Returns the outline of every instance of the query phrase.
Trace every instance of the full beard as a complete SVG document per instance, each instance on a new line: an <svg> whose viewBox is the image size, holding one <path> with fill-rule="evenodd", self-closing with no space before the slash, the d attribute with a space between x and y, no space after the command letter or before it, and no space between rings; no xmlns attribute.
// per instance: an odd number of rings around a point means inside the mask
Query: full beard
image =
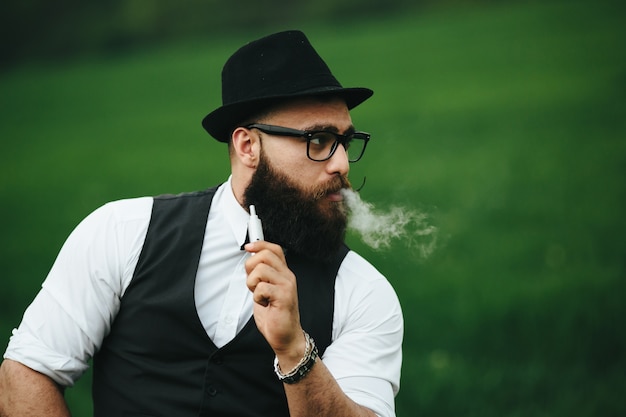
<svg viewBox="0 0 626 417"><path fill-rule="evenodd" d="M291 251L299 255L323 262L331 262L344 241L347 224L347 216L344 201L334 202L327 198L329 193L339 192L342 188L349 188L350 184L345 176L338 176L323 185L309 189L303 189L298 186L285 175L272 168L263 154L257 169L244 193L244 202L246 207L253 204L263 223L264 236L266 240L278 244L287 252Z"/></svg>

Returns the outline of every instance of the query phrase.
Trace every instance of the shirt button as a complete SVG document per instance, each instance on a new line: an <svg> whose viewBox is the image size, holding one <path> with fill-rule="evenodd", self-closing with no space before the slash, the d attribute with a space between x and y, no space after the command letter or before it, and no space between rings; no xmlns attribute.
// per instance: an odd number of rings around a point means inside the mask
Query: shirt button
<svg viewBox="0 0 626 417"><path fill-rule="evenodd" d="M234 320L233 316L229 315L227 316L226 316L224 320L227 325L228 325L232 324Z"/></svg>

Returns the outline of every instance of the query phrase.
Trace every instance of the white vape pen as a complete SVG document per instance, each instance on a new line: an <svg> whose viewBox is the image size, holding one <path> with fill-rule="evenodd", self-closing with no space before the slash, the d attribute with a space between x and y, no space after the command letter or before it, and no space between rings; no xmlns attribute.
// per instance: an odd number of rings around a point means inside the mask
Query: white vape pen
<svg viewBox="0 0 626 417"><path fill-rule="evenodd" d="M256 210L254 205L250 205L249 210L250 208L250 217L248 226L249 242L261 241L265 239L264 238L261 221L257 215Z"/></svg>

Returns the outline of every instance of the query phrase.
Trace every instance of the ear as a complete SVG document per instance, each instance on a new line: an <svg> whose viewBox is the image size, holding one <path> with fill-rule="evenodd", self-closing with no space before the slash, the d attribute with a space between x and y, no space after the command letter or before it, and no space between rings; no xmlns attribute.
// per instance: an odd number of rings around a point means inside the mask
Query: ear
<svg viewBox="0 0 626 417"><path fill-rule="evenodd" d="M257 136L252 134L250 130L243 127L238 127L233 132L231 137L233 157L240 161L240 163L249 168L256 168L258 162L260 151L260 142Z"/></svg>

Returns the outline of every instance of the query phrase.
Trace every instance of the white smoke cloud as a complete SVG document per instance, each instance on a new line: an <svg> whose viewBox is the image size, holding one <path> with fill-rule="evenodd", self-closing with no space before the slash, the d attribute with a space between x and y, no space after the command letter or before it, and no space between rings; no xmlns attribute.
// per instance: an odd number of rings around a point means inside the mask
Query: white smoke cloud
<svg viewBox="0 0 626 417"><path fill-rule="evenodd" d="M349 218L348 227L358 233L365 244L376 250L383 249L388 249L394 240L402 240L404 245L416 251L420 258L425 259L431 255L437 246L437 228L427 222L427 215L416 210L394 206L385 212L377 211L373 204L363 201L357 192L347 189L343 189L342 194L350 214Z"/></svg>

